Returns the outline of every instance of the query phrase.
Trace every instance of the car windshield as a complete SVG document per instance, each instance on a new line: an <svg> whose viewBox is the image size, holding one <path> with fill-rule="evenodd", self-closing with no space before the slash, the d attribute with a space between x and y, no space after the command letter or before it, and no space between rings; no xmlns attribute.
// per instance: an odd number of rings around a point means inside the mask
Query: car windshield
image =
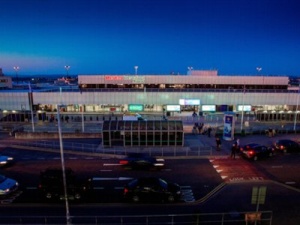
<svg viewBox="0 0 300 225"><path fill-rule="evenodd" d="M1 175L0 176L0 183L1 183L7 178L5 176Z"/></svg>

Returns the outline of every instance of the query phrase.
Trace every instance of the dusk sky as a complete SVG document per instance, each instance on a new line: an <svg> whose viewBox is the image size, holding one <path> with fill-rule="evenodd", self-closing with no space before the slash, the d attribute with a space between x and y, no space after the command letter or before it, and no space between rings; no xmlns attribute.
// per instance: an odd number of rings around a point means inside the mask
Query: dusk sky
<svg viewBox="0 0 300 225"><path fill-rule="evenodd" d="M300 76L300 0L0 0L0 67L5 75L15 75L14 66L20 66L19 76L26 75L49 74L66 74L65 65L71 66L69 71L70 75L87 74L135 74L134 66L138 66L138 74L168 74L172 72L186 75L189 65L196 70L218 69L220 75L253 75L258 73L256 67L262 67L261 74Z"/></svg>

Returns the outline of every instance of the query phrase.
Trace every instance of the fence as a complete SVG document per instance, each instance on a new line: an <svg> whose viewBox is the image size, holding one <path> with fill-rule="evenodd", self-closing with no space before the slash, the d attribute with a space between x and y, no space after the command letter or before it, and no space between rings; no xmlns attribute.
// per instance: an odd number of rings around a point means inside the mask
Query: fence
<svg viewBox="0 0 300 225"><path fill-rule="evenodd" d="M118 146L110 148L104 148L99 144L78 143L72 142L67 142L63 141L63 148L66 153L69 151L73 152L84 153L97 153L102 154L125 155L131 152L142 152L147 153L152 156L158 156L162 157L166 156L179 157L198 157L203 156L212 155L213 149L212 147L206 147L206 146L194 148L192 149L188 147L162 147L158 146L152 147L124 147ZM58 141L47 141L43 140L39 141L25 141L27 142L15 140L13 143L13 147L23 147L36 148L53 151L59 153L60 146Z"/></svg>
<svg viewBox="0 0 300 225"><path fill-rule="evenodd" d="M256 222L260 225L272 225L272 211L263 211L261 212L247 212L225 213L197 214L185 214L163 215L137 215L115 216L71 216L71 225L79 224L83 224L87 225L91 224L112 225L201 225L250 225ZM29 216L15 217L8 217L0 216L0 224L9 224L13 225L24 224L43 224L47 225L62 224L66 224L66 218L62 216L52 216L44 217L46 216L34 217ZM258 216L250 217L252 215L260 215Z"/></svg>

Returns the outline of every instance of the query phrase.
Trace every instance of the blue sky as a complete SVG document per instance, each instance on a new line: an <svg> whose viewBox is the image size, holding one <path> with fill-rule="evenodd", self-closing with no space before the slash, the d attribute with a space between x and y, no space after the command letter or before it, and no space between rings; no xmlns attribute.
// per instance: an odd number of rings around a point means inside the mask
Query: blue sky
<svg viewBox="0 0 300 225"><path fill-rule="evenodd" d="M134 66L138 66L138 74L166 74L175 73L186 74L188 65L198 69L218 69L220 74L250 75L257 74L256 67L262 67L261 74L284 75L300 76L300 5L298 0L75 0L0 0L1 9L0 18L0 66L6 75L15 75L14 66L20 66L19 76L25 75L48 74L66 74L64 65L70 65L69 74L134 74Z"/></svg>

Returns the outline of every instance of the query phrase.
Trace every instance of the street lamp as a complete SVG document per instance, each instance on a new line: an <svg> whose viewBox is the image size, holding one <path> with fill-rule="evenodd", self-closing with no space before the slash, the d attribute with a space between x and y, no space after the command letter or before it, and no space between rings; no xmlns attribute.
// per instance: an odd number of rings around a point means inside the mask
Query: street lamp
<svg viewBox="0 0 300 225"><path fill-rule="evenodd" d="M13 69L15 70L16 74L16 81L18 84L18 72L20 68L19 66L14 66Z"/></svg>
<svg viewBox="0 0 300 225"><path fill-rule="evenodd" d="M69 71L70 67L71 66L68 65L64 66L64 67L66 71L67 76L69 76Z"/></svg>
<svg viewBox="0 0 300 225"><path fill-rule="evenodd" d="M191 75L192 73L193 67L187 67L188 69L188 74Z"/></svg>
<svg viewBox="0 0 300 225"><path fill-rule="evenodd" d="M68 194L67 189L66 174L65 169L65 165L63 149L62 132L61 123L60 112L60 108L64 106L62 105L57 105L57 115L58 127L59 139L60 149L61 163L63 179L64 196L65 200L66 216L66 223L67 225L71 224L71 219L69 209Z"/></svg>
<svg viewBox="0 0 300 225"><path fill-rule="evenodd" d="M137 75L138 66L134 66L135 71L135 75Z"/></svg>
<svg viewBox="0 0 300 225"><path fill-rule="evenodd" d="M262 69L261 67L256 67L256 69L258 72L259 74Z"/></svg>
<svg viewBox="0 0 300 225"><path fill-rule="evenodd" d="M294 131L296 131L297 116L298 111L299 101L300 87L300 83L299 86L297 94L297 100L295 112L294 125Z"/></svg>

